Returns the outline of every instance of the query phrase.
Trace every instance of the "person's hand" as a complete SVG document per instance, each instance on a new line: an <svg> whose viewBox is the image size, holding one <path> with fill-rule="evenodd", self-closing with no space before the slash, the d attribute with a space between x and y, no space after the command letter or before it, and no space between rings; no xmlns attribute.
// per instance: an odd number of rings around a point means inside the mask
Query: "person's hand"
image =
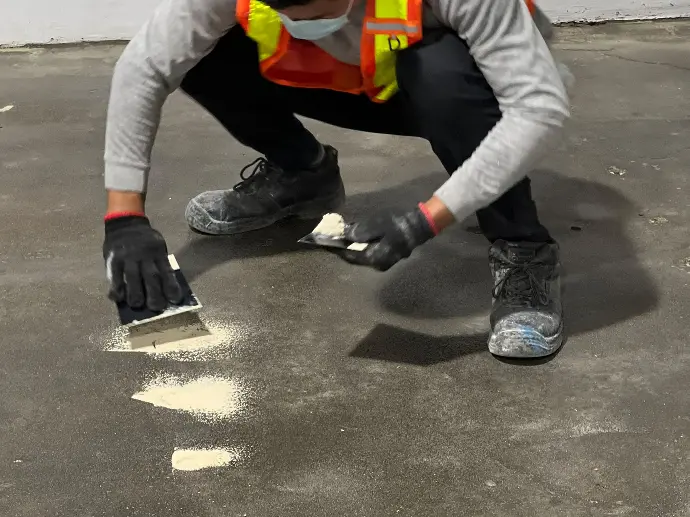
<svg viewBox="0 0 690 517"><path fill-rule="evenodd" d="M175 304L181 302L183 295L169 262L167 247L164 239L160 233L152 228L147 218L142 215L124 215L117 217L107 217L105 223L105 237L103 247L103 255L106 262L107 277L110 284L108 297L115 302L126 302L128 306L137 309L145 306L154 311L162 311L168 306L168 302Z"/></svg>
<svg viewBox="0 0 690 517"><path fill-rule="evenodd" d="M384 272L403 259L409 257L414 249L434 237L438 231L425 206L421 204L413 210L408 212L400 211L381 213L363 221L347 225L345 231L345 238L351 241L369 244L364 251L358 252L347 250L340 255L350 263L369 266Z"/></svg>

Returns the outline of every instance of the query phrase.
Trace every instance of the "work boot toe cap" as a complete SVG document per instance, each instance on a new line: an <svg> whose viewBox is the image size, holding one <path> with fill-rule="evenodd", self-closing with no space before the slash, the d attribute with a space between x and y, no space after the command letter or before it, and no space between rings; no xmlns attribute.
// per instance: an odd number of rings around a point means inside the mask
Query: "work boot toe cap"
<svg viewBox="0 0 690 517"><path fill-rule="evenodd" d="M233 219L232 206L228 201L227 197L228 191L218 190L204 192L198 195L189 201L185 211L185 218L190 227L200 232L214 234L218 233L219 226L223 223Z"/></svg>
<svg viewBox="0 0 690 517"><path fill-rule="evenodd" d="M214 235L230 235L265 227L273 223L280 218L280 213L276 206L271 205L269 210L257 197L240 194L234 190L216 190L204 192L191 199L185 210L185 217L188 224L192 229L202 233Z"/></svg>
<svg viewBox="0 0 690 517"><path fill-rule="evenodd" d="M562 344L563 340L562 321L558 316L544 313L514 313L495 324L489 340L489 349L492 354L503 357L516 358L535 358L548 356L556 352Z"/></svg>

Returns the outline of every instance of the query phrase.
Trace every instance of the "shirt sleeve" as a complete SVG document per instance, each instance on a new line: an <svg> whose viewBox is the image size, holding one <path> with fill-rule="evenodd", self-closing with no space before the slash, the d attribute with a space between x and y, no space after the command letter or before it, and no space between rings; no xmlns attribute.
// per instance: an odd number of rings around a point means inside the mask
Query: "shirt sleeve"
<svg viewBox="0 0 690 517"><path fill-rule="evenodd" d="M179 86L187 72L214 48L215 44L235 23L235 0L164 0L145 24L126 47L115 67L112 83L107 115L105 149L105 185L107 189L141 192L146 191L150 166L150 156L160 121L163 104L169 95Z"/></svg>
<svg viewBox="0 0 690 517"><path fill-rule="evenodd" d="M523 0L431 0L431 6L441 22L455 30L466 43L479 68L496 96L503 116L473 153L435 193L453 213L457 221L490 204L524 177L542 155L569 115L569 102L567 93L555 62L546 43Z"/></svg>

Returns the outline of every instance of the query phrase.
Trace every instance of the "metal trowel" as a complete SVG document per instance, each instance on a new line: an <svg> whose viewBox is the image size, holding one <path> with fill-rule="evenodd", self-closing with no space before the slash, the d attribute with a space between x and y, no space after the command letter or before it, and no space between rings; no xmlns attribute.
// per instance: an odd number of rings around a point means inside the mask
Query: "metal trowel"
<svg viewBox="0 0 690 517"><path fill-rule="evenodd" d="M299 243L319 247L342 249L358 252L364 251L369 244L356 242L344 238L344 232L345 224L341 214L326 214L320 224L309 234L298 240ZM336 218L337 223L334 227L339 227L339 233L327 233L320 231L327 218Z"/></svg>
<svg viewBox="0 0 690 517"><path fill-rule="evenodd" d="M368 245L367 243L359 243L345 239L341 237L337 237L313 232L298 240L299 243L320 247L344 249L359 252L364 251Z"/></svg>

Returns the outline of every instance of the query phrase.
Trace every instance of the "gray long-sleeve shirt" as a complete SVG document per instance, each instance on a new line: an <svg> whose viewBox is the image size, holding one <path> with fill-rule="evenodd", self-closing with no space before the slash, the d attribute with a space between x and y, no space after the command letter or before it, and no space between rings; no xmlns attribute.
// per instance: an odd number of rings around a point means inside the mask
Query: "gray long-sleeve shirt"
<svg viewBox="0 0 690 517"><path fill-rule="evenodd" d="M437 190L436 194L459 220L488 205L523 177L541 155L550 139L569 115L568 99L565 87L546 42L533 20L523 0L424 0L424 27L450 26L469 45L470 51L497 97L503 116L469 159ZM115 68L108 111L105 151L105 184L107 189L143 192L147 187L150 158L165 99L177 88L188 71L212 50L217 41L235 24L235 0L164 0L149 20L126 47ZM358 64L363 2L351 12L349 24L338 32L315 43L339 61Z"/></svg>

